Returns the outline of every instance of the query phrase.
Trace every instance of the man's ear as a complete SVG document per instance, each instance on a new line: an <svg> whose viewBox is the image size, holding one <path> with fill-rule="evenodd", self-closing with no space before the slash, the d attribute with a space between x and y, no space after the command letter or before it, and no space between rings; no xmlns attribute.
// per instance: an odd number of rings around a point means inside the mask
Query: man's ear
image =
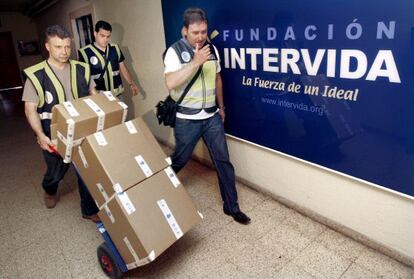
<svg viewBox="0 0 414 279"><path fill-rule="evenodd" d="M186 38L188 33L188 28L184 26L181 31L182 37Z"/></svg>
<svg viewBox="0 0 414 279"><path fill-rule="evenodd" d="M48 42L45 43L45 47L49 53L50 50L50 47Z"/></svg>

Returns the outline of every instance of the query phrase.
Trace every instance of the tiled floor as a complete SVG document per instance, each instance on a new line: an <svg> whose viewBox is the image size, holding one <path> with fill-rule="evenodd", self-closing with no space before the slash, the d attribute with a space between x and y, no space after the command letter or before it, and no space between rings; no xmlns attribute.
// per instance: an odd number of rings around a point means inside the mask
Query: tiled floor
<svg viewBox="0 0 414 279"><path fill-rule="evenodd" d="M126 278L399 278L414 278L414 270L390 258L364 246L316 222L243 185L238 184L241 207L252 217L252 223L247 226L239 225L221 212L220 200L214 171L192 161L178 176L195 200L205 218L203 223L188 233L154 262L125 274ZM96 259L96 248L103 242L94 224L81 218L76 182L73 171L68 173L60 188L60 201L55 209L49 210L43 206L40 182L45 168L40 151L30 130L24 119L22 107L14 105L19 93L0 94L0 269L0 278L105 278Z"/></svg>

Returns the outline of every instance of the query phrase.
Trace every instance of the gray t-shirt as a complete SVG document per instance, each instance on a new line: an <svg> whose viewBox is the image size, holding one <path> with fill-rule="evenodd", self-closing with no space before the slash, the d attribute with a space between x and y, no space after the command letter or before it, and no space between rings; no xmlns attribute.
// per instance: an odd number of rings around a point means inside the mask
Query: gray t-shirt
<svg viewBox="0 0 414 279"><path fill-rule="evenodd" d="M71 101L74 99L71 91L70 70L70 64L66 63L63 69L58 68L53 65L49 64L64 88L65 96L67 101ZM39 97L36 90L31 82L28 78L25 83L22 97L22 101L26 102L30 102L38 104L39 100ZM95 82L91 78L89 85L89 93L96 86Z"/></svg>

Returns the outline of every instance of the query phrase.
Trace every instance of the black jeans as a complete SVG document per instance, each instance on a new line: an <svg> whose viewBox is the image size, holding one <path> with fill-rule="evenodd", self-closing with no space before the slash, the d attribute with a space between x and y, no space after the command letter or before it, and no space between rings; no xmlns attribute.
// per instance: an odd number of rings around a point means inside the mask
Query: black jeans
<svg viewBox="0 0 414 279"><path fill-rule="evenodd" d="M70 164L64 163L61 157L53 153L43 150L43 154L47 168L46 172L43 179L42 184L44 191L50 195L55 195L57 192L59 182L63 179L65 175L69 168ZM91 215L96 214L99 210L96 205L87 188L83 181L77 172L76 173L78 178L79 192L81 200L81 207L82 215Z"/></svg>

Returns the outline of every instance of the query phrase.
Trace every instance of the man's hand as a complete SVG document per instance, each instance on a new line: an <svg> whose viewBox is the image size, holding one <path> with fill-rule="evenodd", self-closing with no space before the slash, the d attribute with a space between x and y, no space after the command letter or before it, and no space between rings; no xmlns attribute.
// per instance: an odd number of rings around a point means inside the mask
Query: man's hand
<svg viewBox="0 0 414 279"><path fill-rule="evenodd" d="M37 137L37 142L42 149L47 151L51 153L54 152L51 148L51 146L54 147L54 146L51 141L47 136L43 134Z"/></svg>
<svg viewBox="0 0 414 279"><path fill-rule="evenodd" d="M131 83L130 86L132 96L136 96L139 92L139 90L136 84L135 83Z"/></svg>
<svg viewBox="0 0 414 279"><path fill-rule="evenodd" d="M37 136L37 142L39 145L43 150L47 150L49 152L53 152L53 150L49 146L53 146L50 139L44 133L42 128L41 121L37 112L37 104L35 103L29 102L25 102L25 113L28 121L32 129Z"/></svg>
<svg viewBox="0 0 414 279"><path fill-rule="evenodd" d="M219 109L218 113L219 113L220 116L223 123L224 123L225 119L225 113L224 109Z"/></svg>
<svg viewBox="0 0 414 279"><path fill-rule="evenodd" d="M193 59L193 62L198 66L200 66L204 64L208 59L211 54L210 48L209 45L206 45L200 49L199 48L199 44L196 44L196 47Z"/></svg>

